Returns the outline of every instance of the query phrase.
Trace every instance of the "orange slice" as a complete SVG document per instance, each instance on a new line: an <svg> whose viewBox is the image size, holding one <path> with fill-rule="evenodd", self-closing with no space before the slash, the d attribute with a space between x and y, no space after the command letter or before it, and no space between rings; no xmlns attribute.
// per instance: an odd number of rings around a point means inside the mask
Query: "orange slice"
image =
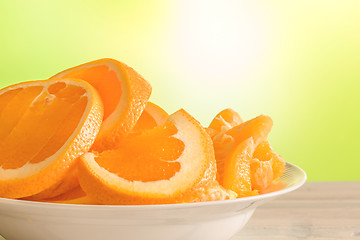
<svg viewBox="0 0 360 240"><path fill-rule="evenodd" d="M58 203L73 204L95 205L99 204L85 194L87 193L82 190L80 186L79 187L72 189L72 190L62 194L53 198L42 200L44 202Z"/></svg>
<svg viewBox="0 0 360 240"><path fill-rule="evenodd" d="M132 132L137 133L153 128L160 125L163 125L166 121L168 117L169 116L167 112L157 105L151 102L148 102L145 108L135 126L132 131Z"/></svg>
<svg viewBox="0 0 360 240"><path fill-rule="evenodd" d="M135 70L121 62L111 59L101 59L74 67L59 73L51 78L77 78L88 82L97 90L102 100L104 107L104 119L99 133L94 144L93 149L100 151L113 148L120 141L130 132L135 125L145 107L151 93L151 85L139 75Z"/></svg>
<svg viewBox="0 0 360 240"><path fill-rule="evenodd" d="M77 158L90 149L100 128L103 112L101 100L96 91L90 84L79 80L51 80L20 83L0 90L0 197L17 198L31 196L47 189L60 182L71 170Z"/></svg>
<svg viewBox="0 0 360 240"><path fill-rule="evenodd" d="M138 135L130 136L124 141L118 149L105 151L100 154L88 153L83 155L79 167L79 178L81 186L88 196L103 204L147 204L201 201L230 198L229 194L215 182L216 172L214 154L210 138L199 122L182 109L169 116L164 125L153 128Z"/></svg>
<svg viewBox="0 0 360 240"><path fill-rule="evenodd" d="M77 169L77 164L78 160L76 160L76 163L71 167L67 173L60 182L41 192L37 194L24 198L26 200L33 200L33 201L46 199L53 198L57 196L67 192L79 186L78 176Z"/></svg>
<svg viewBox="0 0 360 240"><path fill-rule="evenodd" d="M230 129L224 133L218 135L218 137L214 138L213 142L218 170L218 180L221 184L224 173L224 162L229 156L237 147L241 142L249 138L253 138L254 150L258 144L266 139L272 127L272 120L269 116L260 115L260 116L245 122L241 124Z"/></svg>

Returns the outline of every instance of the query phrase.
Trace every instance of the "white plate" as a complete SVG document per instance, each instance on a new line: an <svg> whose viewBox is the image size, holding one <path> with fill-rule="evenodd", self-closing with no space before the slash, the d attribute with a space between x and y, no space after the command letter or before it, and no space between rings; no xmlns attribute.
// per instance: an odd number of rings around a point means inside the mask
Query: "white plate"
<svg viewBox="0 0 360 240"><path fill-rule="evenodd" d="M148 239L165 240L199 240L203 239L210 240L225 240L230 238L235 234L245 225L252 215L256 207L274 198L299 188L306 180L305 171L294 165L287 162L285 174L281 177L281 181L287 185L284 189L261 195L230 200L196 203L160 205L111 206L99 205L77 205L33 202L0 198L0 234L8 240L121 240L144 240Z"/></svg>

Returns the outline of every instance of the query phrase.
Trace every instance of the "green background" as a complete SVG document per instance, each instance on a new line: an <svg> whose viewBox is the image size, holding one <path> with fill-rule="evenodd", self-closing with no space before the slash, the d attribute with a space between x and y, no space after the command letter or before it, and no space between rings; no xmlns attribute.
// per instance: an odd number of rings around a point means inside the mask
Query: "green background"
<svg viewBox="0 0 360 240"><path fill-rule="evenodd" d="M105 57L115 58L133 67L153 85L152 101L159 104L170 113L180 108L184 108L207 126L215 114L224 108L231 107L246 119L262 114L270 115L275 120L270 140L276 152L284 156L285 160L301 166L307 173L310 180L360 180L359 126L360 120L360 0L347 0L259 1L202 1L198 0L172 1L161 0L149 1L72 1L0 1L0 87L27 80L45 79L64 69L89 61Z"/></svg>

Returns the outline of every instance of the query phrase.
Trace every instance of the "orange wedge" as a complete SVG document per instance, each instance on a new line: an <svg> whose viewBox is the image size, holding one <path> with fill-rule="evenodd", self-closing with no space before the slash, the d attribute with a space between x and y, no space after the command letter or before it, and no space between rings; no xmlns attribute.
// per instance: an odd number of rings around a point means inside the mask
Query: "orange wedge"
<svg viewBox="0 0 360 240"><path fill-rule="evenodd" d="M144 132L142 131L147 130L155 127L164 124L169 116L167 112L157 105L151 102L148 102L145 108L135 126L132 131L132 132L137 133Z"/></svg>
<svg viewBox="0 0 360 240"><path fill-rule="evenodd" d="M280 156L273 151L268 141L262 141L257 147L254 153L253 158L251 162L251 176L252 188L257 190L261 193L265 192L269 188L270 188L272 184L276 184L281 176L285 171L285 163L281 156Z"/></svg>
<svg viewBox="0 0 360 240"><path fill-rule="evenodd" d="M239 143L236 147L233 152L230 153L224 162L224 171L222 175L222 185L227 189L229 189L237 193L239 197L243 197L255 195L258 193L252 191L252 186L250 169L250 165L255 148L254 142L252 137Z"/></svg>
<svg viewBox="0 0 360 240"><path fill-rule="evenodd" d="M130 132L135 125L145 107L151 93L151 85L139 75L135 70L121 62L111 59L101 59L74 67L59 73L51 78L77 78L88 82L97 90L102 100L104 107L104 119L99 133L94 144L93 149L97 151L101 151L113 148Z"/></svg>
<svg viewBox="0 0 360 240"><path fill-rule="evenodd" d="M59 183L71 170L77 158L90 149L100 128L103 112L101 100L96 91L90 84L80 80L51 80L20 83L0 90L0 197L15 198L27 197L43 191Z"/></svg>
<svg viewBox="0 0 360 240"><path fill-rule="evenodd" d="M210 124L208 128L213 129L218 134L224 132L225 132L231 128L236 126L242 123L243 121L239 114L233 110L229 108L223 110L215 116L215 117Z"/></svg>
<svg viewBox="0 0 360 240"><path fill-rule="evenodd" d="M270 117L261 115L260 116L245 122L228 130L223 134L222 138L216 139L213 142L216 155L216 159L218 166L218 180L222 186L235 192L240 196L245 196L254 195L251 191L251 176L250 165L253 154L257 146L263 141L265 141L272 127L272 121Z"/></svg>
<svg viewBox="0 0 360 240"><path fill-rule="evenodd" d="M239 114L232 109L228 108L223 110L219 113L214 118L207 129L206 129L208 133L211 137L215 146L217 147L215 153L217 164L218 178L219 180L219 173L222 173L224 168L224 160L223 162L224 157L228 152L230 150L222 149L220 151L219 145L223 145L232 139L224 133L230 129L241 124L243 121Z"/></svg>
<svg viewBox="0 0 360 240"><path fill-rule="evenodd" d="M164 124L136 135L130 136L120 145L118 149L106 151L99 154L93 153L87 153L82 156L82 160L79 165L79 178L81 186L88 196L103 204L146 204L169 203L215 200L228 198L232 196L215 181L216 173L214 154L210 137L198 121L183 110L179 110L168 118Z"/></svg>

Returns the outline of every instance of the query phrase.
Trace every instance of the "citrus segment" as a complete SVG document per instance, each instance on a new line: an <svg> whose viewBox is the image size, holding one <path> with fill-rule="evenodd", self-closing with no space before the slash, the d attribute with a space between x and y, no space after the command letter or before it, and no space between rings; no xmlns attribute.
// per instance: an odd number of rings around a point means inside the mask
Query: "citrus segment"
<svg viewBox="0 0 360 240"><path fill-rule="evenodd" d="M251 183L250 164L254 150L255 150L254 142L252 138L250 138L245 140L238 144L234 151L229 154L224 163L224 169L222 181L222 185L227 189L229 189L237 193L239 197L243 197L247 196L256 195L256 192L252 192Z"/></svg>
<svg viewBox="0 0 360 240"><path fill-rule="evenodd" d="M209 126L209 128L213 129L219 133L222 132L224 132L230 129L231 128L236 126L242 123L243 121L239 114L233 110L229 108L223 110L215 116L215 117L212 121Z"/></svg>
<svg viewBox="0 0 360 240"><path fill-rule="evenodd" d="M198 122L184 110L180 110L168 117L165 124L149 130L133 137L128 137L118 149L104 152L100 154L89 153L83 154L79 169L79 178L81 186L90 197L101 203L108 204L146 204L182 202L185 195L188 201L205 198L199 195L206 193L206 186L215 181L215 175L216 171L214 155L210 137ZM219 196L223 197L228 194L219 186L214 191L221 189Z"/></svg>
<svg viewBox="0 0 360 240"><path fill-rule="evenodd" d="M271 146L268 141L264 141L259 144L255 150L252 161L251 166L252 184L254 189L258 190L261 194L265 191L278 181L280 177L285 171L285 163L282 158L282 157L277 154L272 150Z"/></svg>
<svg viewBox="0 0 360 240"><path fill-rule="evenodd" d="M274 177L271 161L261 161L256 158L252 158L251 161L250 170L251 168L251 181L252 189L257 190L261 193L267 188L270 186L273 181Z"/></svg>
<svg viewBox="0 0 360 240"><path fill-rule="evenodd" d="M285 162L281 156L274 152L269 142L267 141L262 141L257 147L254 153L254 158L256 158L262 161L270 161L273 172L273 176L274 180L278 180L280 177L285 171Z"/></svg>
<svg viewBox="0 0 360 240"><path fill-rule="evenodd" d="M102 103L95 89L85 82L78 80L54 80L27 82L14 85L0 90L0 100L2 108L0 118L1 129L0 140L0 197L19 198L36 194L57 184L69 171L79 156L89 150L99 130L103 113Z"/></svg>
<svg viewBox="0 0 360 240"><path fill-rule="evenodd" d="M94 144L93 149L100 151L113 148L132 130L144 109L151 93L151 85L139 75L135 70L121 62L111 59L100 59L71 68L57 74L51 78L77 78L89 82L98 92L104 105L104 119L99 133Z"/></svg>

